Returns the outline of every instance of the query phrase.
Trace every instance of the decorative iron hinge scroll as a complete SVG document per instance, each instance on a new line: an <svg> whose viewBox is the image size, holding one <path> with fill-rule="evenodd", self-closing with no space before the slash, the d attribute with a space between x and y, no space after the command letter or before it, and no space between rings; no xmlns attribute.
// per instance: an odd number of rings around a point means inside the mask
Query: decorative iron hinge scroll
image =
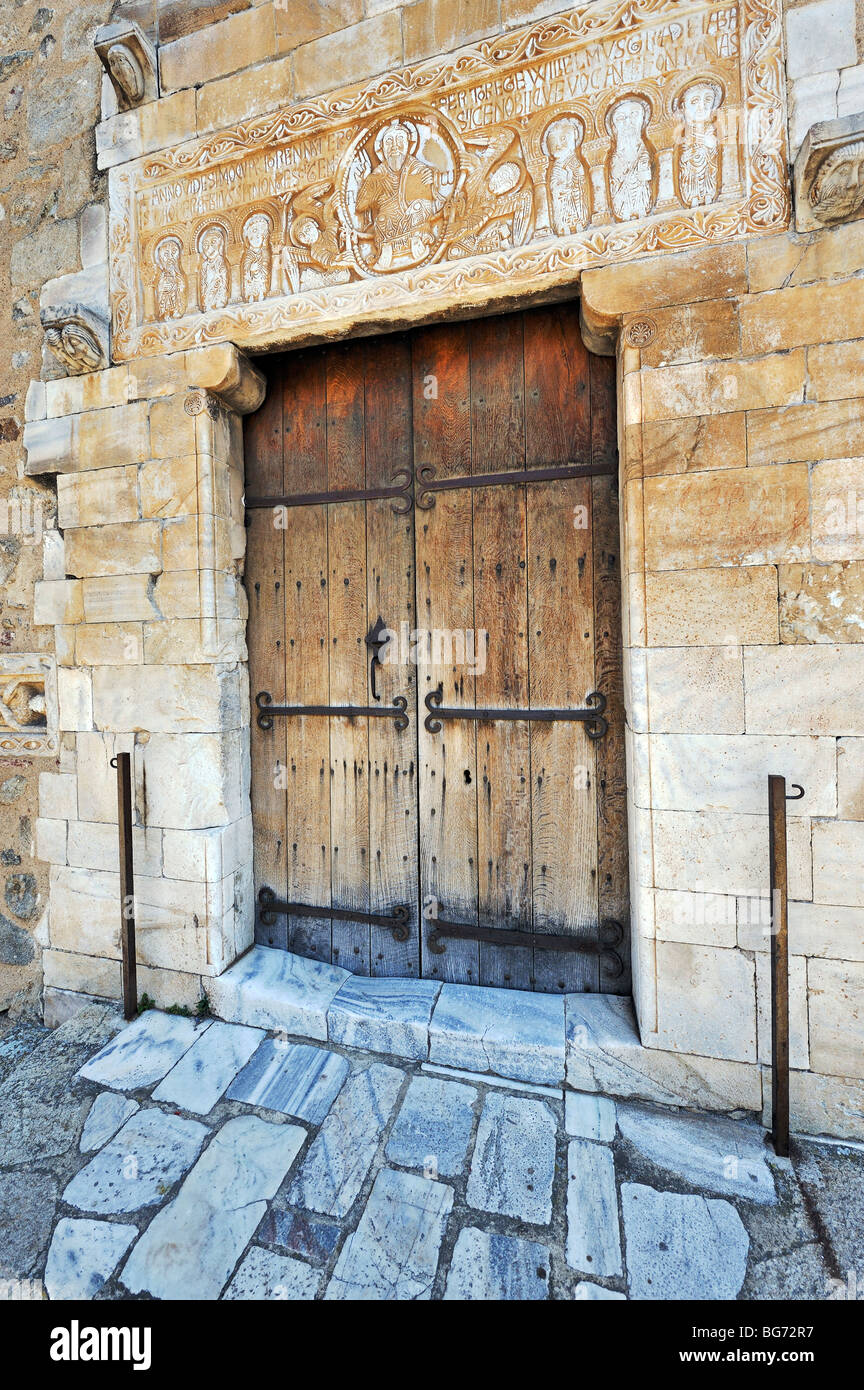
<svg viewBox="0 0 864 1390"><path fill-rule="evenodd" d="M279 900L273 890L266 886L259 890L258 897L261 923L265 925L273 925L278 915L319 919L324 918L376 925L390 930L396 942L406 942L409 938L410 913L406 905L398 905L387 914L366 913L358 910Z"/></svg>
<svg viewBox="0 0 864 1390"><path fill-rule="evenodd" d="M414 501L414 475L410 468L402 468L395 473L390 485L371 488L300 493L268 497L250 495L245 498L245 510L288 508L316 505L329 505L350 502L392 499L391 510L398 515L405 515L411 512Z"/></svg>
<svg viewBox="0 0 864 1390"><path fill-rule="evenodd" d="M402 731L408 727L407 698L403 696L395 697L391 706L360 707L356 706L287 706L273 705L270 692L262 691L256 695L255 702L258 709L257 724L263 730L272 729L274 717L317 716L328 717L373 717L393 719L396 731Z"/></svg>
<svg viewBox="0 0 864 1390"><path fill-rule="evenodd" d="M444 938L476 940L499 946L563 952L598 956L604 973L608 979L618 979L624 972L624 963L617 949L624 939L624 927L614 919L608 918L600 921L597 939L566 935L527 932L483 927L474 924L456 922L434 918L426 939L429 950L436 954L443 954L446 949Z"/></svg>
<svg viewBox="0 0 864 1390"><path fill-rule="evenodd" d="M599 740L608 732L608 721L602 716L607 704L606 697L600 692L594 691L586 696L587 707L578 709L516 709L446 708L442 706L443 685L439 684L436 690L430 691L425 698L426 707L430 712L424 720L424 726L432 735L441 732L442 720L509 721L549 722L567 721L584 723L587 736L592 740Z"/></svg>

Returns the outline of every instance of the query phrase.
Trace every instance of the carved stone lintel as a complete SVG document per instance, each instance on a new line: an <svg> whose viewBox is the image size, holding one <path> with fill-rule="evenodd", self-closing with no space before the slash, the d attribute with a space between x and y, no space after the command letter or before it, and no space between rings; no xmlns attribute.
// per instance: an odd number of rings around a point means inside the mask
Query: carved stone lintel
<svg viewBox="0 0 864 1390"><path fill-rule="evenodd" d="M796 158L794 168L795 213L797 230L805 232L864 216L864 113L814 124L809 130Z"/></svg>
<svg viewBox="0 0 864 1390"><path fill-rule="evenodd" d="M113 85L120 110L127 110L158 97L157 57L154 47L138 25L130 21L119 21L103 26L97 30L94 41L96 51Z"/></svg>
<svg viewBox="0 0 864 1390"><path fill-rule="evenodd" d="M68 303L45 306L40 312L40 318L45 332L46 344L70 376L101 370L109 365L109 325L107 320L79 303Z"/></svg>

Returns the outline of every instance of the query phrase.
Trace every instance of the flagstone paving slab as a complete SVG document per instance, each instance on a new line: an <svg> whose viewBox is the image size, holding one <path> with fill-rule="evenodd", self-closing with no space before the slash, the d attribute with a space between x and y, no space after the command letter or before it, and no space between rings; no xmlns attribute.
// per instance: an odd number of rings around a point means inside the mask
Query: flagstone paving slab
<svg viewBox="0 0 864 1390"><path fill-rule="evenodd" d="M478 1209L519 1218L531 1224L548 1225L552 1215L552 1191L555 1167L556 1120L546 1103L518 1096L489 1092L486 1097L479 1125L467 1188L467 1203Z"/></svg>
<svg viewBox="0 0 864 1390"><path fill-rule="evenodd" d="M382 1132L393 1110L404 1079L402 1070L376 1063L350 1077L320 1129L289 1192L289 1199L293 1205L336 1217L344 1217L355 1201L377 1150Z"/></svg>
<svg viewBox="0 0 864 1390"><path fill-rule="evenodd" d="M425 1060L428 1055L430 1018L441 987L440 982L417 979L396 979L350 976L333 999L328 1012L328 1030L330 1040L346 1046L363 1048L408 1059Z"/></svg>
<svg viewBox="0 0 864 1390"><path fill-rule="evenodd" d="M238 1259L265 1214L267 1200L274 1196L304 1142L306 1132L301 1127L287 1124L270 1124L250 1114L229 1119L215 1136L185 1180L176 1198L158 1213L133 1250L122 1272L122 1281L132 1293L148 1292L163 1300L205 1300L218 1298Z"/></svg>
<svg viewBox="0 0 864 1390"><path fill-rule="evenodd" d="M672 1119L667 1113L636 1105L618 1104L618 1124L622 1135L655 1165L678 1174L692 1185L725 1195L739 1196L755 1202L773 1204L777 1201L774 1180L766 1161L767 1152L762 1131L755 1125L720 1117L679 1114Z"/></svg>
<svg viewBox="0 0 864 1390"><path fill-rule="evenodd" d="M745 1277L749 1244L747 1232L735 1207L725 1200L658 1191L646 1185L623 1183L621 1193L630 1298L644 1300L703 1300L736 1298Z"/></svg>
<svg viewBox="0 0 864 1390"><path fill-rule="evenodd" d="M794 1139L791 1160L767 1159L771 1188L765 1182L762 1130L750 1122L588 1094L565 1094L549 1085L415 1059L386 1064L373 1053L267 1038L249 1062L288 1055L297 1078L313 1053L316 1068L332 1057L349 1070L325 1118L298 1121L250 1107L278 1098L269 1088L214 1105L204 1123L181 1102L121 1094L151 1063L139 1033L136 1047L114 1049L106 1067L119 1089L102 1091L82 1074L123 1025L116 1008L90 1005L19 1057L0 1087L0 1297L66 1297L265 1300L445 1298L449 1301L619 1300L627 1298L855 1299L855 1271L864 1266L864 1221L857 1220L864 1190L864 1150ZM220 1093L229 1067L216 1023L203 1028L181 1019L185 1035L173 1067L196 1077L198 1093L174 1092L195 1104ZM145 1032L158 1038L158 1071L166 1065L164 1043L177 1041L173 1016L165 1031L148 1018ZM717 1194L718 1172L735 1190Z"/></svg>
<svg viewBox="0 0 864 1390"><path fill-rule="evenodd" d="M262 1030L216 1021L199 1037L165 1077L153 1093L154 1100L175 1104L198 1115L208 1114L266 1037Z"/></svg>
<svg viewBox="0 0 864 1390"><path fill-rule="evenodd" d="M536 1083L560 1084L564 1077L564 997L482 987L444 984L431 1019L429 1061Z"/></svg>
<svg viewBox="0 0 864 1390"><path fill-rule="evenodd" d="M614 1163L610 1148L589 1140L573 1139L568 1147L567 1230L566 1259L571 1268L602 1277L616 1276L622 1272L622 1262Z"/></svg>
<svg viewBox="0 0 864 1390"><path fill-rule="evenodd" d="M49 1251L45 1273L45 1286L51 1300L93 1299L112 1274L124 1254L138 1234L137 1227L131 1224L85 1219L62 1218L57 1224Z"/></svg>
<svg viewBox="0 0 864 1390"><path fill-rule="evenodd" d="M191 1166L210 1132L200 1123L153 1108L139 1111L128 1120L113 1139L73 1178L63 1193L63 1200L80 1210L105 1215L124 1213L159 1204L171 1187Z"/></svg>
<svg viewBox="0 0 864 1390"><path fill-rule="evenodd" d="M602 1142L610 1142L615 1138L616 1122L616 1104L604 1096L567 1091L565 1098L565 1128L568 1135Z"/></svg>
<svg viewBox="0 0 864 1390"><path fill-rule="evenodd" d="M474 1106L478 1093L476 1089L462 1084L421 1075L412 1079L387 1143L386 1156L391 1161L406 1167L422 1168L426 1177L455 1176L462 1172L474 1121Z"/></svg>
<svg viewBox="0 0 864 1390"><path fill-rule="evenodd" d="M81 1152L93 1152L104 1146L117 1132L125 1121L139 1109L138 1102L123 1095L109 1090L99 1094L94 1101L85 1121L79 1145Z"/></svg>
<svg viewBox="0 0 864 1390"><path fill-rule="evenodd" d="M275 1110L315 1124L322 1122L339 1092L350 1069L348 1061L342 1056L317 1047L301 1044L288 1043L277 1037L264 1041L227 1091L228 1098Z"/></svg>
<svg viewBox="0 0 864 1390"><path fill-rule="evenodd" d="M227 1300L257 1300L308 1301L314 1299L321 1278L320 1271L312 1269L301 1261L277 1254L260 1247L251 1247L223 1296Z"/></svg>
<svg viewBox="0 0 864 1390"><path fill-rule="evenodd" d="M269 1211L258 1232L258 1238L266 1243L278 1245L287 1250L321 1264L325 1263L336 1248L341 1237L341 1230L337 1225L312 1217L305 1213L294 1213L276 1208Z"/></svg>
<svg viewBox="0 0 864 1390"><path fill-rule="evenodd" d="M447 1218L453 1205L454 1191L446 1184L385 1168L379 1172L359 1225L346 1241L325 1294L327 1300L385 1300L416 1301L430 1299Z"/></svg>
<svg viewBox="0 0 864 1390"><path fill-rule="evenodd" d="M542 1301L549 1297L550 1253L548 1246L496 1233L488 1233L473 1227L464 1227L459 1235L454 1250L443 1298L448 1301Z"/></svg>
<svg viewBox="0 0 864 1390"><path fill-rule="evenodd" d="M79 1071L80 1076L116 1090L132 1091L148 1087L161 1080L203 1032L211 1026L209 1022L199 1023L189 1018L148 1010L121 1032Z"/></svg>

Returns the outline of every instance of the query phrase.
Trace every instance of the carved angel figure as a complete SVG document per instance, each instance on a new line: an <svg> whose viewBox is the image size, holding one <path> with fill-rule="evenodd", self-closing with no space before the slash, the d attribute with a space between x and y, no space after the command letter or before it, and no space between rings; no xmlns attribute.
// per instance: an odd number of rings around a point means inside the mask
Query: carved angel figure
<svg viewBox="0 0 864 1390"><path fill-rule="evenodd" d="M357 191L354 207L361 228L368 233L367 241L371 243L370 267L378 271L389 271L413 265L422 260L436 241L434 220L450 191L432 168L417 157L419 137L416 126L395 119L380 131L374 142L373 151L380 161L362 180Z"/></svg>
<svg viewBox="0 0 864 1390"><path fill-rule="evenodd" d="M624 221L646 217L652 209L654 201L654 161L652 152L645 138L645 132L650 116L650 104L642 97L628 96L613 104L606 114L606 125L614 140L613 148L607 164L607 176L610 204L617 220Z"/></svg>
<svg viewBox="0 0 864 1390"><path fill-rule="evenodd" d="M716 201L720 187L720 163L718 143L713 117L723 100L723 90L719 83L704 79L699 79L684 88L674 105L683 114L684 128L676 147L675 158L678 194L684 206L690 208L708 205Z"/></svg>
<svg viewBox="0 0 864 1390"><path fill-rule="evenodd" d="M179 318L185 314L187 305L188 291L187 281L181 265L182 244L177 237L171 236L162 239L154 249L154 261L158 271L155 289L157 315L160 319Z"/></svg>
<svg viewBox="0 0 864 1390"><path fill-rule="evenodd" d="M334 187L333 181L319 181L294 195L285 204L283 243L281 262L284 280L283 293L294 293L338 283L346 283L351 277L345 256L344 233L336 214L332 198Z"/></svg>
<svg viewBox="0 0 864 1390"><path fill-rule="evenodd" d="M205 227L199 235L197 245L200 256L199 273L199 300L201 309L205 311L223 308L227 304L230 294L230 274L226 251L226 235L224 230L219 224L212 224Z"/></svg>
<svg viewBox="0 0 864 1390"><path fill-rule="evenodd" d="M840 147L827 156L820 165L809 194L809 199L814 216L820 221L826 223L841 221L857 214L864 206L864 141L855 141Z"/></svg>
<svg viewBox="0 0 864 1390"><path fill-rule="evenodd" d="M504 127L489 136L466 137L462 173L453 207L450 258L458 258L525 244L533 234L535 222L534 186L522 155L518 133L510 127Z"/></svg>
<svg viewBox="0 0 864 1390"><path fill-rule="evenodd" d="M578 116L564 116L554 121L547 128L540 143L548 159L546 181L550 217L553 231L560 236L568 236L582 230L589 224L591 216L591 197L589 177L580 152L585 133L584 123Z"/></svg>
<svg viewBox="0 0 864 1390"><path fill-rule="evenodd" d="M243 298L247 302L261 302L270 295L273 256L272 245L272 228L270 219L265 213L254 213L243 223L242 238L245 248L241 262L241 278Z"/></svg>

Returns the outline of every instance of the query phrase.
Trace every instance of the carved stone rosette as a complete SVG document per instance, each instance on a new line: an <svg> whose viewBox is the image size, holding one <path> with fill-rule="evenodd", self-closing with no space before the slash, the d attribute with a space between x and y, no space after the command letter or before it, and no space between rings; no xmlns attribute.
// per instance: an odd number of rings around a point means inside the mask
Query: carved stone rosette
<svg viewBox="0 0 864 1390"><path fill-rule="evenodd" d="M251 347L309 340L364 322L398 322L576 283L583 268L786 227L790 210L786 155L780 0L710 0L683 7L674 0L623 0L588 6L352 89L321 97L111 171L111 245L114 352L118 360L229 339Z"/></svg>
<svg viewBox="0 0 864 1390"><path fill-rule="evenodd" d="M864 216L864 113L814 124L808 131L795 162L794 177L796 229L800 231L808 231Z"/></svg>

